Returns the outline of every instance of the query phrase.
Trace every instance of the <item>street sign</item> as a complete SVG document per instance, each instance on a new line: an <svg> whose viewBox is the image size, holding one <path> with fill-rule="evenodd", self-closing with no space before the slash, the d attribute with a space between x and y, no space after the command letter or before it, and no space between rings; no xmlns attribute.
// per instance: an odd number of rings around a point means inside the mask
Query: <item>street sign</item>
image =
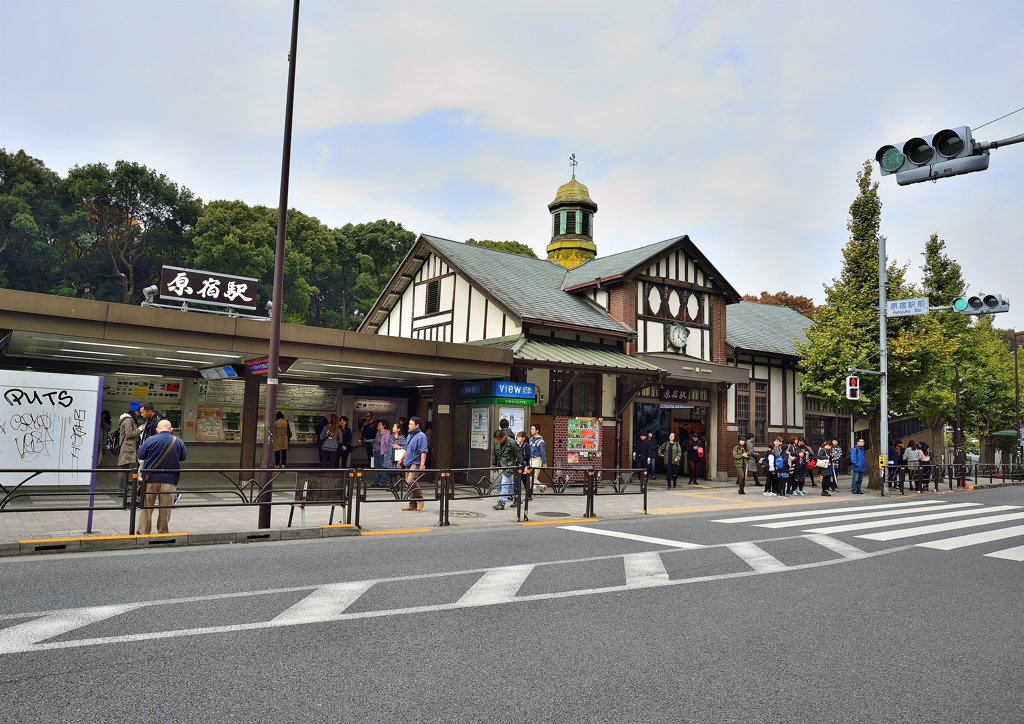
<svg viewBox="0 0 1024 724"><path fill-rule="evenodd" d="M889 300L887 304L887 318L914 316L927 314L929 311L929 300L927 297L919 298L899 300Z"/></svg>

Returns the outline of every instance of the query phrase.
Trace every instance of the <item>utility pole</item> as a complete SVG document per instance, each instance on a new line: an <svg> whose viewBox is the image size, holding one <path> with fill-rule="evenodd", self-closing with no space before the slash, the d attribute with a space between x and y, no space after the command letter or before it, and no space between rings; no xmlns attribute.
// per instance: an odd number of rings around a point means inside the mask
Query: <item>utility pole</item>
<svg viewBox="0 0 1024 724"><path fill-rule="evenodd" d="M1018 465L1024 464L1024 435L1024 424L1022 424L1020 397L1020 385L1018 363L1018 352L1024 337L1024 332L1014 332L1014 355L1015 377L1016 415L1017 429L1015 430L1018 444L1016 454Z"/></svg>
<svg viewBox="0 0 1024 724"><path fill-rule="evenodd" d="M888 459L888 398L887 358L887 269L885 237L879 235L879 290L880 378L880 447L878 454ZM885 497L887 468L882 468L880 482L880 496Z"/></svg>
<svg viewBox="0 0 1024 724"><path fill-rule="evenodd" d="M270 527L272 507L272 473L274 462L274 439L279 367L280 333L283 305L283 282L287 218L293 109L299 11L299 0L294 0L290 44L289 63L279 208L275 256L267 377L264 417L264 438L261 465L263 471L260 476L261 488L258 526L261 530Z"/></svg>
<svg viewBox="0 0 1024 724"><path fill-rule="evenodd" d="M962 443L961 415L960 396L960 379L958 362L954 364L955 380L955 390L956 412L954 439L954 463L957 467L956 469L958 484L959 488L961 484L961 467L965 464L966 460L963 454Z"/></svg>

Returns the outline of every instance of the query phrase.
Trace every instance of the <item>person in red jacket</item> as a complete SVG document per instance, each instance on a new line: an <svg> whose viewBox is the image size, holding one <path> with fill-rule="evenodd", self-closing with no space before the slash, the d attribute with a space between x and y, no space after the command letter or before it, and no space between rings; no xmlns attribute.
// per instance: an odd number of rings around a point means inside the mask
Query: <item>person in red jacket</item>
<svg viewBox="0 0 1024 724"><path fill-rule="evenodd" d="M687 453L687 463L689 478L688 485L695 485L704 468L705 458L707 450L705 442L700 437L697 431L693 429L685 445L685 449Z"/></svg>

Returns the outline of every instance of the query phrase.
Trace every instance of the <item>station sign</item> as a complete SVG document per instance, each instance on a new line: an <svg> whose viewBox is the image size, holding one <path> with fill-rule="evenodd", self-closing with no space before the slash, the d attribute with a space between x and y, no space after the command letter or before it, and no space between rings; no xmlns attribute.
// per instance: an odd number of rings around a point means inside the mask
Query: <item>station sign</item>
<svg viewBox="0 0 1024 724"><path fill-rule="evenodd" d="M464 383L459 385L457 394L461 397L489 397L524 400L534 400L536 396L536 385L531 383L524 383L500 381L486 381L475 383Z"/></svg>
<svg viewBox="0 0 1024 724"><path fill-rule="evenodd" d="M203 304L253 311L257 308L258 279L170 266L162 266L160 288L160 299L174 301L191 301Z"/></svg>
<svg viewBox="0 0 1024 724"><path fill-rule="evenodd" d="M250 373L254 375L268 375L269 358L264 357L258 359L250 360L245 363ZM279 373L286 373L298 358L279 357Z"/></svg>
<svg viewBox="0 0 1024 724"><path fill-rule="evenodd" d="M480 397L471 399L473 404L484 405L500 405L519 406L532 407L535 403L534 399L515 398L499 397L492 396L488 397Z"/></svg>
<svg viewBox="0 0 1024 724"><path fill-rule="evenodd" d="M707 402L709 399L709 390L704 388L689 388L662 386L660 392L660 401L680 403L691 402Z"/></svg>
<svg viewBox="0 0 1024 724"><path fill-rule="evenodd" d="M900 300L889 300L887 304L887 318L893 318L911 316L924 315L929 313L929 297Z"/></svg>

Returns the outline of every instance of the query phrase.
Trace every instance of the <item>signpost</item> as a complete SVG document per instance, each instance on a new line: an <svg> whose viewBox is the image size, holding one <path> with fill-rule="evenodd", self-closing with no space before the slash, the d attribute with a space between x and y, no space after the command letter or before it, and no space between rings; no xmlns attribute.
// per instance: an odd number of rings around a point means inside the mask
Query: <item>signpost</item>
<svg viewBox="0 0 1024 724"><path fill-rule="evenodd" d="M928 297L900 300L892 300L888 302L886 317L891 318L924 315L930 311L929 301Z"/></svg>

